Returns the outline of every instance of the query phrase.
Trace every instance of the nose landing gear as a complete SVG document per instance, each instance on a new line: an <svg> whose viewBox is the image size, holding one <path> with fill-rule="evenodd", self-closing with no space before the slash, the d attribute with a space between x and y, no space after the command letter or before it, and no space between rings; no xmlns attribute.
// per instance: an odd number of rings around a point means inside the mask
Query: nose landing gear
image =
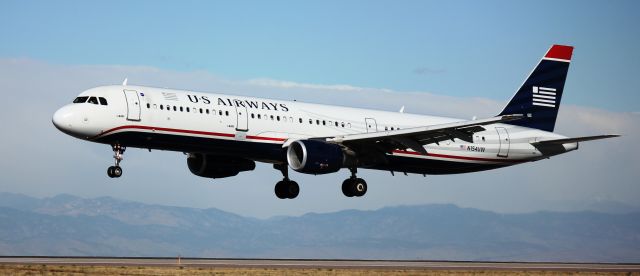
<svg viewBox="0 0 640 276"><path fill-rule="evenodd" d="M107 171L107 175L111 178L117 178L121 176L123 171L122 172L122 168L119 165L120 163L123 159L123 153L125 152L126 148L127 147L124 147L119 144L115 144L111 146L114 153L113 159L114 157L115 161L115 166L110 166Z"/></svg>

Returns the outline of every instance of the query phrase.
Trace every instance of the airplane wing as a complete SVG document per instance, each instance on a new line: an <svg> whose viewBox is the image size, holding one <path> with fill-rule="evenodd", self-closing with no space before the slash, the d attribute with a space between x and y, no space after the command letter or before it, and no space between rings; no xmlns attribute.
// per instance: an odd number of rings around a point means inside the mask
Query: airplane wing
<svg viewBox="0 0 640 276"><path fill-rule="evenodd" d="M376 148L383 152L387 152L399 148L408 148L426 155L423 145L449 140L456 138L472 143L473 139L473 134L485 130L483 126L491 124L517 120L525 116L518 114L513 115L506 115L485 119L458 122L411 128L398 130L354 134L331 137L326 139L327 142L338 143L356 149L361 148L364 146Z"/></svg>

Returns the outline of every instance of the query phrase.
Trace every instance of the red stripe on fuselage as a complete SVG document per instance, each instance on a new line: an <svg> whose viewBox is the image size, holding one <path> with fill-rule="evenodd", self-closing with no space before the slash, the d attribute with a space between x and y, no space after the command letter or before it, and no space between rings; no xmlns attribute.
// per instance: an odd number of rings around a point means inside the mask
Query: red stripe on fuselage
<svg viewBox="0 0 640 276"><path fill-rule="evenodd" d="M512 163L519 163L523 162L522 160L500 159L484 158L464 156L458 156L441 154L427 153L427 155L422 154L418 152L399 150L394 150L393 153L408 154L413 155L424 156L444 158L464 160L475 161L501 162Z"/></svg>
<svg viewBox="0 0 640 276"><path fill-rule="evenodd" d="M157 127L137 125L125 125L108 130L101 134L93 137L90 139L94 139L102 137L112 132L125 129L139 129L157 131L181 133L201 135L211 136L226 137L235 137L234 134L214 132L201 131L193 130L189 130L169 128ZM287 139L283 138L267 137L249 135L245 137L248 139L258 140L277 141L282 142Z"/></svg>

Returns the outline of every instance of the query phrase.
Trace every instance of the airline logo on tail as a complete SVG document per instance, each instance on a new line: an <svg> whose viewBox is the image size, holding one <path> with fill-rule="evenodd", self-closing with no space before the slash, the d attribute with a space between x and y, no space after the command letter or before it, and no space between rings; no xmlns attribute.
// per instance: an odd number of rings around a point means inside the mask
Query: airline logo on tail
<svg viewBox="0 0 640 276"><path fill-rule="evenodd" d="M554 88L542 87L537 86L533 86L533 91L532 104L537 106L554 107L555 107L556 103L556 89Z"/></svg>

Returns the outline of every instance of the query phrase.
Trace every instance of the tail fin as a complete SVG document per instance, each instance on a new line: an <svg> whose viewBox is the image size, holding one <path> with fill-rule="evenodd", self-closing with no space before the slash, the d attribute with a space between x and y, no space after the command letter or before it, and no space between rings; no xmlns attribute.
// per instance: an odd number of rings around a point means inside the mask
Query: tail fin
<svg viewBox="0 0 640 276"><path fill-rule="evenodd" d="M527 116L518 121L506 122L509 124L538 129L546 131L553 132L568 70L573 50L573 46L553 45L547 52L507 105L499 115L522 114Z"/></svg>

